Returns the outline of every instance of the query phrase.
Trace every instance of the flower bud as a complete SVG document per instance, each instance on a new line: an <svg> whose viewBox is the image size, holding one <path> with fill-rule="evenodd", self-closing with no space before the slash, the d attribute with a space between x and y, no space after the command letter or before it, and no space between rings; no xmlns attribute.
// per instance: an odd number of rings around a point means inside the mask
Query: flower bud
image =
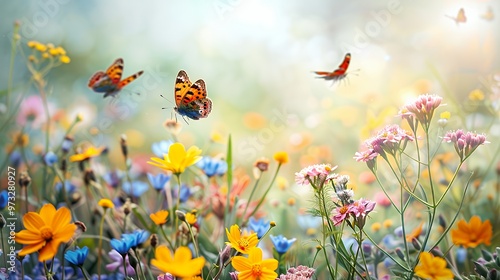
<svg viewBox="0 0 500 280"><path fill-rule="evenodd" d="M31 182L31 178L27 172L28 171L24 171L20 173L19 183L20 187L27 187Z"/></svg>
<svg viewBox="0 0 500 280"><path fill-rule="evenodd" d="M120 140L121 151L124 158L127 158L128 154L128 149L126 135L124 134L122 134Z"/></svg>

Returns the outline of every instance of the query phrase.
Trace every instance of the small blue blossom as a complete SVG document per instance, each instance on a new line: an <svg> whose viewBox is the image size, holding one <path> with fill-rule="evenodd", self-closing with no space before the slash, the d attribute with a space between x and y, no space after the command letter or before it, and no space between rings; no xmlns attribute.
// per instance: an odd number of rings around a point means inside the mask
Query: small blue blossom
<svg viewBox="0 0 500 280"><path fill-rule="evenodd" d="M291 246L296 240L296 238L288 239L282 235L276 236L270 235L271 240L276 250L279 254L283 254L287 252Z"/></svg>
<svg viewBox="0 0 500 280"><path fill-rule="evenodd" d="M66 193L68 194L72 193L76 190L76 186L72 184L69 180L66 180L64 183ZM56 191L59 192L62 190L62 185L64 185L60 182L57 182L55 186Z"/></svg>
<svg viewBox="0 0 500 280"><path fill-rule="evenodd" d="M160 173L156 175L154 175L150 173L148 173L147 176L149 180L149 181L155 190L159 191L163 190L166 183L170 181L171 177L171 175L167 175L163 173Z"/></svg>
<svg viewBox="0 0 500 280"><path fill-rule="evenodd" d="M193 193L191 190L191 188L184 184L183 183L181 189L180 187L179 201L182 203L186 202L191 196ZM173 196L177 198L177 194L178 186L176 186L175 190L175 194L173 191Z"/></svg>
<svg viewBox="0 0 500 280"><path fill-rule="evenodd" d="M58 159L57 155L54 152L50 151L44 155L43 159L46 165L52 167L56 162L57 164Z"/></svg>
<svg viewBox="0 0 500 280"><path fill-rule="evenodd" d="M224 175L227 171L228 167L226 161L220 159L207 157L203 157L197 164L198 167L203 170L203 171L208 177L212 177L216 175L220 176Z"/></svg>
<svg viewBox="0 0 500 280"><path fill-rule="evenodd" d="M66 136L63 141L61 145L61 148L64 153L68 153L72 147L74 142L72 138L68 136Z"/></svg>
<svg viewBox="0 0 500 280"><path fill-rule="evenodd" d="M164 154L168 154L170 146L171 145L173 144L173 141L168 140L164 140L162 141L153 143L151 149L152 147L152 151L157 157L162 158L164 157Z"/></svg>
<svg viewBox="0 0 500 280"><path fill-rule="evenodd" d="M264 234L270 229L270 221L265 221L264 218L263 218L256 220L255 218L251 217L250 218L249 223L248 225L249 229L256 233L258 238L261 239Z"/></svg>
<svg viewBox="0 0 500 280"><path fill-rule="evenodd" d="M456 258L458 263L463 264L466 262L467 258L467 249L466 249L462 247L458 247L456 253Z"/></svg>
<svg viewBox="0 0 500 280"><path fill-rule="evenodd" d="M84 262L87 257L89 250L87 246L84 247L80 249L72 250L67 250L64 256L65 260L72 264L76 266L82 266Z"/></svg>
<svg viewBox="0 0 500 280"><path fill-rule="evenodd" d="M8 194L7 190L2 190L4 191L0 192L0 210L2 210L7 206L8 202Z"/></svg>
<svg viewBox="0 0 500 280"><path fill-rule="evenodd" d="M110 242L111 247L123 256L124 255L126 255L131 248L134 241L132 237L126 236L124 239L122 236L122 239L112 239Z"/></svg>
<svg viewBox="0 0 500 280"><path fill-rule="evenodd" d="M107 184L113 188L117 188L121 182L122 178L124 177L124 173L122 171L118 170L114 170L103 175L103 178Z"/></svg>
<svg viewBox="0 0 500 280"><path fill-rule="evenodd" d="M132 248L135 248L141 244L147 241L150 235L150 234L148 231L144 230L135 230L134 232L130 233L122 234L122 238L124 239L128 239L132 240L130 242Z"/></svg>
<svg viewBox="0 0 500 280"><path fill-rule="evenodd" d="M140 197L148 190L149 186L147 183L140 181L133 181L131 185L130 182L124 182L122 186L123 191L128 195L135 197Z"/></svg>
<svg viewBox="0 0 500 280"><path fill-rule="evenodd" d="M20 152L16 150L12 152L9 157L10 165L15 168L19 167L20 164L22 160L22 156Z"/></svg>

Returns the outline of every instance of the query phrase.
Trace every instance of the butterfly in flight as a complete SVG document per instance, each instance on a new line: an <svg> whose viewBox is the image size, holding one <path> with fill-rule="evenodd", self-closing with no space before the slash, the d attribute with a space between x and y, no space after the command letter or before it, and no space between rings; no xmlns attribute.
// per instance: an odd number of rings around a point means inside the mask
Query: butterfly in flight
<svg viewBox="0 0 500 280"><path fill-rule="evenodd" d="M492 21L494 19L494 15L493 8L490 6L489 5L487 12L486 10L485 14L481 15L481 19L482 18L487 21Z"/></svg>
<svg viewBox="0 0 500 280"><path fill-rule="evenodd" d="M315 78L319 78L330 81L331 80L335 82L343 79L347 76L346 72L349 66L351 58L351 54L347 53L344 58L343 62L339 65L339 67L332 72L320 71L314 71L315 74L320 75Z"/></svg>
<svg viewBox="0 0 500 280"><path fill-rule="evenodd" d="M447 18L448 17L455 21L457 25L460 23L464 23L468 20L467 19L465 15L465 12L463 8L460 8L460 9L456 17L448 16L447 14Z"/></svg>
<svg viewBox="0 0 500 280"><path fill-rule="evenodd" d="M104 98L111 96L113 97L117 95L121 89L142 75L144 71L140 71L122 80L121 79L124 66L123 58L117 58L113 63L106 71L99 71L92 75L89 81L88 86L96 92L101 93L105 93L103 97Z"/></svg>
<svg viewBox="0 0 500 280"><path fill-rule="evenodd" d="M175 99L175 104L174 111L183 117L187 117L193 120L197 120L201 118L207 118L212 109L212 101L207 96L206 86L204 81L201 78L194 83L191 83L187 74L185 71L181 70L178 74L176 79L174 95Z"/></svg>

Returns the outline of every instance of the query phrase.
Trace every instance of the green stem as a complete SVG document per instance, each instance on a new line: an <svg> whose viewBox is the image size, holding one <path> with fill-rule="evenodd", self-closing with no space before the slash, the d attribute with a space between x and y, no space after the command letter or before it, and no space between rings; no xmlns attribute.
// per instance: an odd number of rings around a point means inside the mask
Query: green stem
<svg viewBox="0 0 500 280"><path fill-rule="evenodd" d="M265 199L267 195L274 183L276 179L279 172L280 168L282 164L280 163L279 163L275 173L269 185L264 194L260 199L259 203L257 205L254 209L249 216L250 217L254 215L257 211ZM248 205L250 202L252 201L248 201Z"/></svg>
<svg viewBox="0 0 500 280"><path fill-rule="evenodd" d="M11 45L11 53L9 69L8 85L7 92L6 100L7 112L9 112L10 94L11 96L12 89L13 75L15 58L16 50L16 45L18 40L19 34L18 35L20 26L17 22L14 25L13 35Z"/></svg>
<svg viewBox="0 0 500 280"><path fill-rule="evenodd" d="M82 273L86 280L90 280L89 279L87 275L82 266L79 266L80 269Z"/></svg>
<svg viewBox="0 0 500 280"><path fill-rule="evenodd" d="M99 235L98 250L98 261L97 265L98 273L98 280L102 279L101 278L101 271L102 247L103 228L105 217L107 210L107 208L104 208L103 216L102 217L100 223Z"/></svg>
<svg viewBox="0 0 500 280"><path fill-rule="evenodd" d="M0 229L0 236L2 244L3 255L4 263L4 267L7 268L7 259L6 261L7 250L5 246L5 244L3 236L3 229ZM3 220L3 217L2 218Z"/></svg>
<svg viewBox="0 0 500 280"><path fill-rule="evenodd" d="M146 280L145 275L143 269L142 270L141 260L138 253L137 252L137 248L136 248L133 250L137 259L140 272L144 280L145 278Z"/></svg>

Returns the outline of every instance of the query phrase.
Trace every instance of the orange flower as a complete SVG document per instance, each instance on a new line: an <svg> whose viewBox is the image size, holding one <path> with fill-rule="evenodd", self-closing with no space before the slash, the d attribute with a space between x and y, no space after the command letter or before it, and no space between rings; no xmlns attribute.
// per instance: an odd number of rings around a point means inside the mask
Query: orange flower
<svg viewBox="0 0 500 280"><path fill-rule="evenodd" d="M113 208L114 208L114 206L113 202L109 199L100 199L98 203L98 205L104 208L104 209Z"/></svg>
<svg viewBox="0 0 500 280"><path fill-rule="evenodd" d="M413 238L418 239L419 236L421 235L423 226L423 222L409 234L406 236L406 240L409 242L411 242Z"/></svg>
<svg viewBox="0 0 500 280"><path fill-rule="evenodd" d="M168 247L161 245L156 248L155 253L155 259L150 260L152 265L153 265L165 273L169 273L174 276L186 279L192 279L190 278L200 274L202 269L205 264L205 259L202 257L192 259L192 254L189 248L182 246L178 248L175 252L173 257Z"/></svg>
<svg viewBox="0 0 500 280"><path fill-rule="evenodd" d="M438 257L434 257L431 253L427 252L422 252L419 257L419 264L415 268L415 275L420 277L424 279L437 280L444 280L453 279L454 275L450 269L446 268L447 264L443 258Z"/></svg>
<svg viewBox="0 0 500 280"><path fill-rule="evenodd" d="M274 259L270 259L262 260L262 249L255 247L249 251L249 257L247 258L240 256L235 256L232 260L232 266L239 272L238 277L239 280L275 280L278 276L275 271L278 267L278 261Z"/></svg>
<svg viewBox="0 0 500 280"><path fill-rule="evenodd" d="M231 225L229 232L226 227L226 232L229 242L226 242L226 244L230 245L239 252L244 254L248 254L251 249L257 246L259 240L256 233L250 233L246 232L241 233L238 225Z"/></svg>
<svg viewBox="0 0 500 280"><path fill-rule="evenodd" d="M460 220L458 223L458 228L451 231L452 240L455 245L461 245L466 248L474 248L483 243L487 245L491 245L492 231L492 226L489 220L486 220L483 224L479 216L473 216L468 223L464 220Z"/></svg>
<svg viewBox="0 0 500 280"><path fill-rule="evenodd" d="M288 162L289 161L289 157L287 153L283 151L279 151L281 152L276 152L273 157L279 164L284 164Z"/></svg>
<svg viewBox="0 0 500 280"><path fill-rule="evenodd" d="M76 224L70 223L71 215L69 209L65 207L61 207L56 211L55 207L51 204L46 204L40 209L40 213L29 212L23 216L23 224L26 229L16 233L15 238L16 242L22 244L27 245L19 252L19 256L24 256L39 251L38 261L42 262L51 259L56 255L59 245L62 243L68 242L73 236L77 228Z"/></svg>
<svg viewBox="0 0 500 280"><path fill-rule="evenodd" d="M150 214L150 217L156 225L162 225L166 223L167 222L167 218L169 214L170 213L166 210L160 210L155 213Z"/></svg>
<svg viewBox="0 0 500 280"><path fill-rule="evenodd" d="M100 155L104 149L104 147L97 148L93 146L91 146L88 148L82 153L75 154L69 157L70 162L78 162L89 159L90 158L95 157Z"/></svg>

